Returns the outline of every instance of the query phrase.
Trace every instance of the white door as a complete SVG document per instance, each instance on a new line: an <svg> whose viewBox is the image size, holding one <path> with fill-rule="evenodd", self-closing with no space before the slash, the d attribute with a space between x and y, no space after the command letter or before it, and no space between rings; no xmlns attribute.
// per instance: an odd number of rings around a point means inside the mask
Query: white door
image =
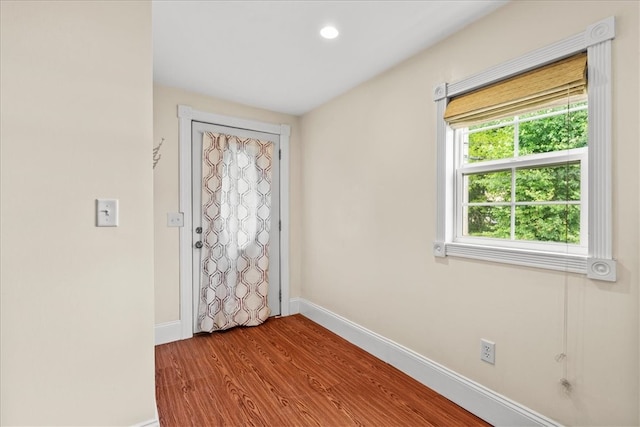
<svg viewBox="0 0 640 427"><path fill-rule="evenodd" d="M192 126L192 227L192 237L193 259L192 271L193 283L193 316L194 332L200 332L197 316L202 276L201 260L202 254L198 244L201 240L202 224L202 151L203 136L205 132L219 133L236 136L242 138L251 138L274 143L272 171L271 206L271 222L269 248L269 279L268 302L272 317L281 314L280 296L280 199L279 191L280 185L279 180L280 176L279 157L279 135L259 132L193 121Z"/></svg>

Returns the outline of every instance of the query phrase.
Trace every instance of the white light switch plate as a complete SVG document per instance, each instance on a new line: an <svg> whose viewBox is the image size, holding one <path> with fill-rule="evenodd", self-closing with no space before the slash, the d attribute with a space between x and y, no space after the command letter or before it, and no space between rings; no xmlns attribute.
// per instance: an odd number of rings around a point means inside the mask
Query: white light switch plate
<svg viewBox="0 0 640 427"><path fill-rule="evenodd" d="M118 199L96 199L96 226L101 227L114 227L118 226Z"/></svg>
<svg viewBox="0 0 640 427"><path fill-rule="evenodd" d="M184 214L181 212L171 212L167 213L167 226L170 227L183 227L184 225Z"/></svg>

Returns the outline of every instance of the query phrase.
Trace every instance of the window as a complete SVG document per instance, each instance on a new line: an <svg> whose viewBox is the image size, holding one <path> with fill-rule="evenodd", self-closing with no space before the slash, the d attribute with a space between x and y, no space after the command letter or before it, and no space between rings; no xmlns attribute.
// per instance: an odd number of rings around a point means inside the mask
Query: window
<svg viewBox="0 0 640 427"><path fill-rule="evenodd" d="M484 122L477 125L454 130L456 173L455 207L456 205L455 241L491 244L510 247L529 247L541 250L559 250L586 254L587 246L586 196L587 190L587 103L583 102L565 106L538 110L532 113Z"/></svg>
<svg viewBox="0 0 640 427"><path fill-rule="evenodd" d="M435 92L438 115L438 150L437 169L438 187L437 230L434 256L456 256L582 273L596 279L615 281L615 264L611 252L611 199L610 192L611 94L610 45L614 35L614 19L609 18L588 28L586 32L457 83L439 85ZM590 76L588 95L586 77Z"/></svg>

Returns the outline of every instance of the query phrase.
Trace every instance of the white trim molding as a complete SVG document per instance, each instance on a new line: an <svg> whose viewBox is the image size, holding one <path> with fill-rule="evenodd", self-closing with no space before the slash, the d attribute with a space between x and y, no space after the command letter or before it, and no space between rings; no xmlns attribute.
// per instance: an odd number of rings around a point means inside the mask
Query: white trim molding
<svg viewBox="0 0 640 427"><path fill-rule="evenodd" d="M135 424L131 427L160 427L159 419L156 416L156 419L149 420Z"/></svg>
<svg viewBox="0 0 640 427"><path fill-rule="evenodd" d="M191 236L192 232L191 195L189 190L191 183L192 168L191 163L191 124L194 115L191 106L178 105L179 129L179 209L184 215L184 226L179 229L179 268L180 302L181 339L191 338L193 334L192 318L193 314L192 303L193 299L192 286L192 265Z"/></svg>
<svg viewBox="0 0 640 427"><path fill-rule="evenodd" d="M180 340L182 339L182 324L180 320L175 321L167 322L155 325L155 345L159 345Z"/></svg>
<svg viewBox="0 0 640 427"><path fill-rule="evenodd" d="M280 219L281 223L280 238L280 262L281 316L286 316L290 314L290 277L289 273L290 245L290 222L289 207L290 175L290 126L286 125L281 125L280 134L280 150L281 154L280 165Z"/></svg>
<svg viewBox="0 0 640 427"><path fill-rule="evenodd" d="M300 298L296 297L297 298L291 298L289 302L289 313L290 315L299 314L300 312Z"/></svg>
<svg viewBox="0 0 640 427"><path fill-rule="evenodd" d="M192 249L192 215L191 182L192 171L191 146L192 121L196 121L218 125L272 134L279 135L281 155L280 172L280 212L282 228L280 238L280 271L281 301L289 301L290 286L289 271L289 157L290 126L285 124L274 124L228 116L194 110L190 106L178 105L177 114L179 121L179 209L184 215L184 226L179 228L179 239L180 243L179 254L180 302L180 340L193 337L193 310ZM281 315L289 315L289 304L281 304Z"/></svg>
<svg viewBox="0 0 640 427"><path fill-rule="evenodd" d="M436 87L433 95L437 111L436 134L437 149L436 164L437 197L435 240L432 247L434 257L454 256L585 274L591 279L616 282L616 263L612 253L612 201L611 194L612 94L611 45L615 35L615 17L609 17L590 26L583 32L556 43L534 51L458 82L441 84ZM588 93L589 125L587 198L588 202L588 255L577 255L566 252L509 249L478 244L469 244L456 241L454 236L455 184L453 153L453 132L444 119L444 112L450 98L587 50L589 87Z"/></svg>
<svg viewBox="0 0 640 427"><path fill-rule="evenodd" d="M157 403L156 401L155 408L155 418L138 423L135 424L131 427L160 427L159 416L157 408Z"/></svg>
<svg viewBox="0 0 640 427"><path fill-rule="evenodd" d="M398 369L477 416L496 426L559 426L562 425L469 379L411 350L305 299L299 298L297 301L301 314L333 332L376 357Z"/></svg>

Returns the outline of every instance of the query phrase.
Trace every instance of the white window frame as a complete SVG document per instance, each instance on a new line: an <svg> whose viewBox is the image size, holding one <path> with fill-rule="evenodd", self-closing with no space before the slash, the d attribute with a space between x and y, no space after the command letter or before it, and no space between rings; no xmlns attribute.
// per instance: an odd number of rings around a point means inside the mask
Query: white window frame
<svg viewBox="0 0 640 427"><path fill-rule="evenodd" d="M513 157L477 162L465 162L464 158L466 153L464 146L465 136L475 131L468 132L467 128L455 129L454 138L455 201L456 215L454 229L454 242L506 247L521 249L532 249L538 251L566 252L571 254L586 255L588 251L587 243L588 215L588 148L585 147L518 156L518 143L517 139L519 124L524 122L551 116L549 113L522 120L515 116L513 120L485 128L487 129L512 126L515 140ZM515 240L515 208L519 205L551 204L556 205L563 201L535 202L517 202L513 193L515 189L516 170L525 168L563 165L576 162L580 164L581 175L580 180L581 200L566 203L580 205L580 244L568 244L557 242L536 242ZM496 204L491 202L492 206L503 206L511 208L511 239L493 238L465 235L464 230L466 223L463 213L463 208L467 203L467 190L464 183L464 176L472 174L497 172L500 171L511 171L511 200ZM564 111L553 114L554 115L566 114ZM588 107L581 107L582 111Z"/></svg>
<svg viewBox="0 0 640 427"><path fill-rule="evenodd" d="M434 89L437 115L436 136L437 149L436 170L437 194L436 236L433 246L433 254L437 257L455 256L518 265L586 274L588 278L616 282L616 263L612 256L611 146L612 138L612 94L611 47L615 34L615 17L609 17L588 27L585 31L559 42L532 52L455 83L442 83ZM588 246L586 254L572 253L565 244L558 246L559 250L541 249L534 245L525 245L521 248L501 246L482 242L472 243L455 239L456 203L455 198L456 190L454 132L444 119L444 112L450 98L545 65L586 50L588 58L588 113L589 117L588 140L587 214L588 232Z"/></svg>

